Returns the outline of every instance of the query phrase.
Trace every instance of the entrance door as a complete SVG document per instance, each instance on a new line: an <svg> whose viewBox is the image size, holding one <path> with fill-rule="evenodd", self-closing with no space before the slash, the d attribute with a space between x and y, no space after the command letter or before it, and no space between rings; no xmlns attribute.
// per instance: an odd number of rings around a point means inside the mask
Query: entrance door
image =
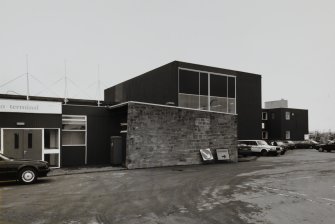
<svg viewBox="0 0 335 224"><path fill-rule="evenodd" d="M17 159L25 159L42 160L42 130L38 129L3 129L3 133L4 149L3 151L5 155Z"/></svg>

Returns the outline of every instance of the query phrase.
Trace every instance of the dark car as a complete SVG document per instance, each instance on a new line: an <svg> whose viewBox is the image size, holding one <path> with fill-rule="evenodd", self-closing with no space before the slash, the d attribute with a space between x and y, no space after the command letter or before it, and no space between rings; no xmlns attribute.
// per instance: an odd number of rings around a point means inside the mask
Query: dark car
<svg viewBox="0 0 335 224"><path fill-rule="evenodd" d="M284 155L289 148L289 145L283 142L284 141L275 140L274 141L270 141L269 144L273 146L278 146L282 148L280 149L282 149L280 154L283 155Z"/></svg>
<svg viewBox="0 0 335 224"><path fill-rule="evenodd" d="M323 151L332 152L330 151L335 150L335 140L331 141L330 141L326 144L321 144L317 146L317 150L320 152L325 152Z"/></svg>
<svg viewBox="0 0 335 224"><path fill-rule="evenodd" d="M22 183L27 184L32 183L36 181L38 177L45 177L50 170L48 163L44 161L28 160L17 160L9 158L0 153L0 180L18 180Z"/></svg>
<svg viewBox="0 0 335 224"><path fill-rule="evenodd" d="M295 143L295 147L298 149L316 149L318 147L319 143L313 140L305 140L303 141L299 141Z"/></svg>
<svg viewBox="0 0 335 224"><path fill-rule="evenodd" d="M288 140L284 140L283 143L286 144L288 150L289 149L291 150L296 149L295 143L292 141Z"/></svg>
<svg viewBox="0 0 335 224"><path fill-rule="evenodd" d="M238 147L238 157L245 157L250 156L252 155L251 146L249 146L245 144L238 144L237 149Z"/></svg>

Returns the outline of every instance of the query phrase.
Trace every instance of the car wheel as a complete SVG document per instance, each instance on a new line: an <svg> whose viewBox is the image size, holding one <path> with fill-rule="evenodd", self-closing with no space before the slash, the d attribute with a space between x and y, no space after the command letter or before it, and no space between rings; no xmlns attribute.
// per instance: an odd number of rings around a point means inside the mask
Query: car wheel
<svg viewBox="0 0 335 224"><path fill-rule="evenodd" d="M261 154L262 156L266 156L268 153L264 148L262 151L261 149Z"/></svg>
<svg viewBox="0 0 335 224"><path fill-rule="evenodd" d="M33 183L37 180L37 176L36 172L34 168L23 168L19 173L19 180L21 183L28 184Z"/></svg>
<svg viewBox="0 0 335 224"><path fill-rule="evenodd" d="M327 149L327 152L331 152L331 150L329 149Z"/></svg>
<svg viewBox="0 0 335 224"><path fill-rule="evenodd" d="M318 150L319 152L323 152L324 151L322 147L321 146Z"/></svg>

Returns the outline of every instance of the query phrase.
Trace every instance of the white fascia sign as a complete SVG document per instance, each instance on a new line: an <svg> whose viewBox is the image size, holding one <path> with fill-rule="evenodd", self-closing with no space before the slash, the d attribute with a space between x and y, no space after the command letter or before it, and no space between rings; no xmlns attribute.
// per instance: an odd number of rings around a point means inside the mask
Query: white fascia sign
<svg viewBox="0 0 335 224"><path fill-rule="evenodd" d="M31 100L18 100L0 99L0 112L24 113L51 114L62 114L62 103L60 102L37 101Z"/></svg>

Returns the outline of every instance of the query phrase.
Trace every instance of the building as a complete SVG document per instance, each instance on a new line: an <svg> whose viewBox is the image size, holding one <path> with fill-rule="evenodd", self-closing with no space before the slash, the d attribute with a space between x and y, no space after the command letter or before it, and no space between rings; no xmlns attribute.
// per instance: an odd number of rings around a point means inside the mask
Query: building
<svg viewBox="0 0 335 224"><path fill-rule="evenodd" d="M174 61L105 90L105 102L108 104L117 104L130 101L134 101L165 105L172 105L183 108L190 108L205 111L213 111L238 115L238 139L261 139L261 113L262 109L261 100L261 76L254 74L244 72L236 71L177 61Z"/></svg>
<svg viewBox="0 0 335 224"><path fill-rule="evenodd" d="M6 155L14 158L46 160L54 167L67 166L75 166L109 164L110 136L120 134L120 131L114 127L119 126L118 115L118 111L111 111L105 107L97 107L95 101L69 99L68 104L63 104L63 99L42 97L30 97L30 100L25 100L25 96L0 95L0 151Z"/></svg>
<svg viewBox="0 0 335 224"><path fill-rule="evenodd" d="M281 100L279 101L271 101L270 103L266 102L265 105L265 109L262 110L262 138L272 140L304 140L309 133L308 126L308 110L300 109L288 108L288 104L286 100Z"/></svg>
<svg viewBox="0 0 335 224"><path fill-rule="evenodd" d="M130 169L179 165L202 164L199 149L211 148L214 153L216 149L224 149L228 154L226 159L233 162L237 162L237 139L261 139L261 76L254 74L175 61L105 90L105 99L101 106L97 106L96 101L54 98L44 97L31 97L27 101L24 96L0 95L0 152L8 156L16 158L46 160L54 167L60 167L94 165L121 165Z"/></svg>

